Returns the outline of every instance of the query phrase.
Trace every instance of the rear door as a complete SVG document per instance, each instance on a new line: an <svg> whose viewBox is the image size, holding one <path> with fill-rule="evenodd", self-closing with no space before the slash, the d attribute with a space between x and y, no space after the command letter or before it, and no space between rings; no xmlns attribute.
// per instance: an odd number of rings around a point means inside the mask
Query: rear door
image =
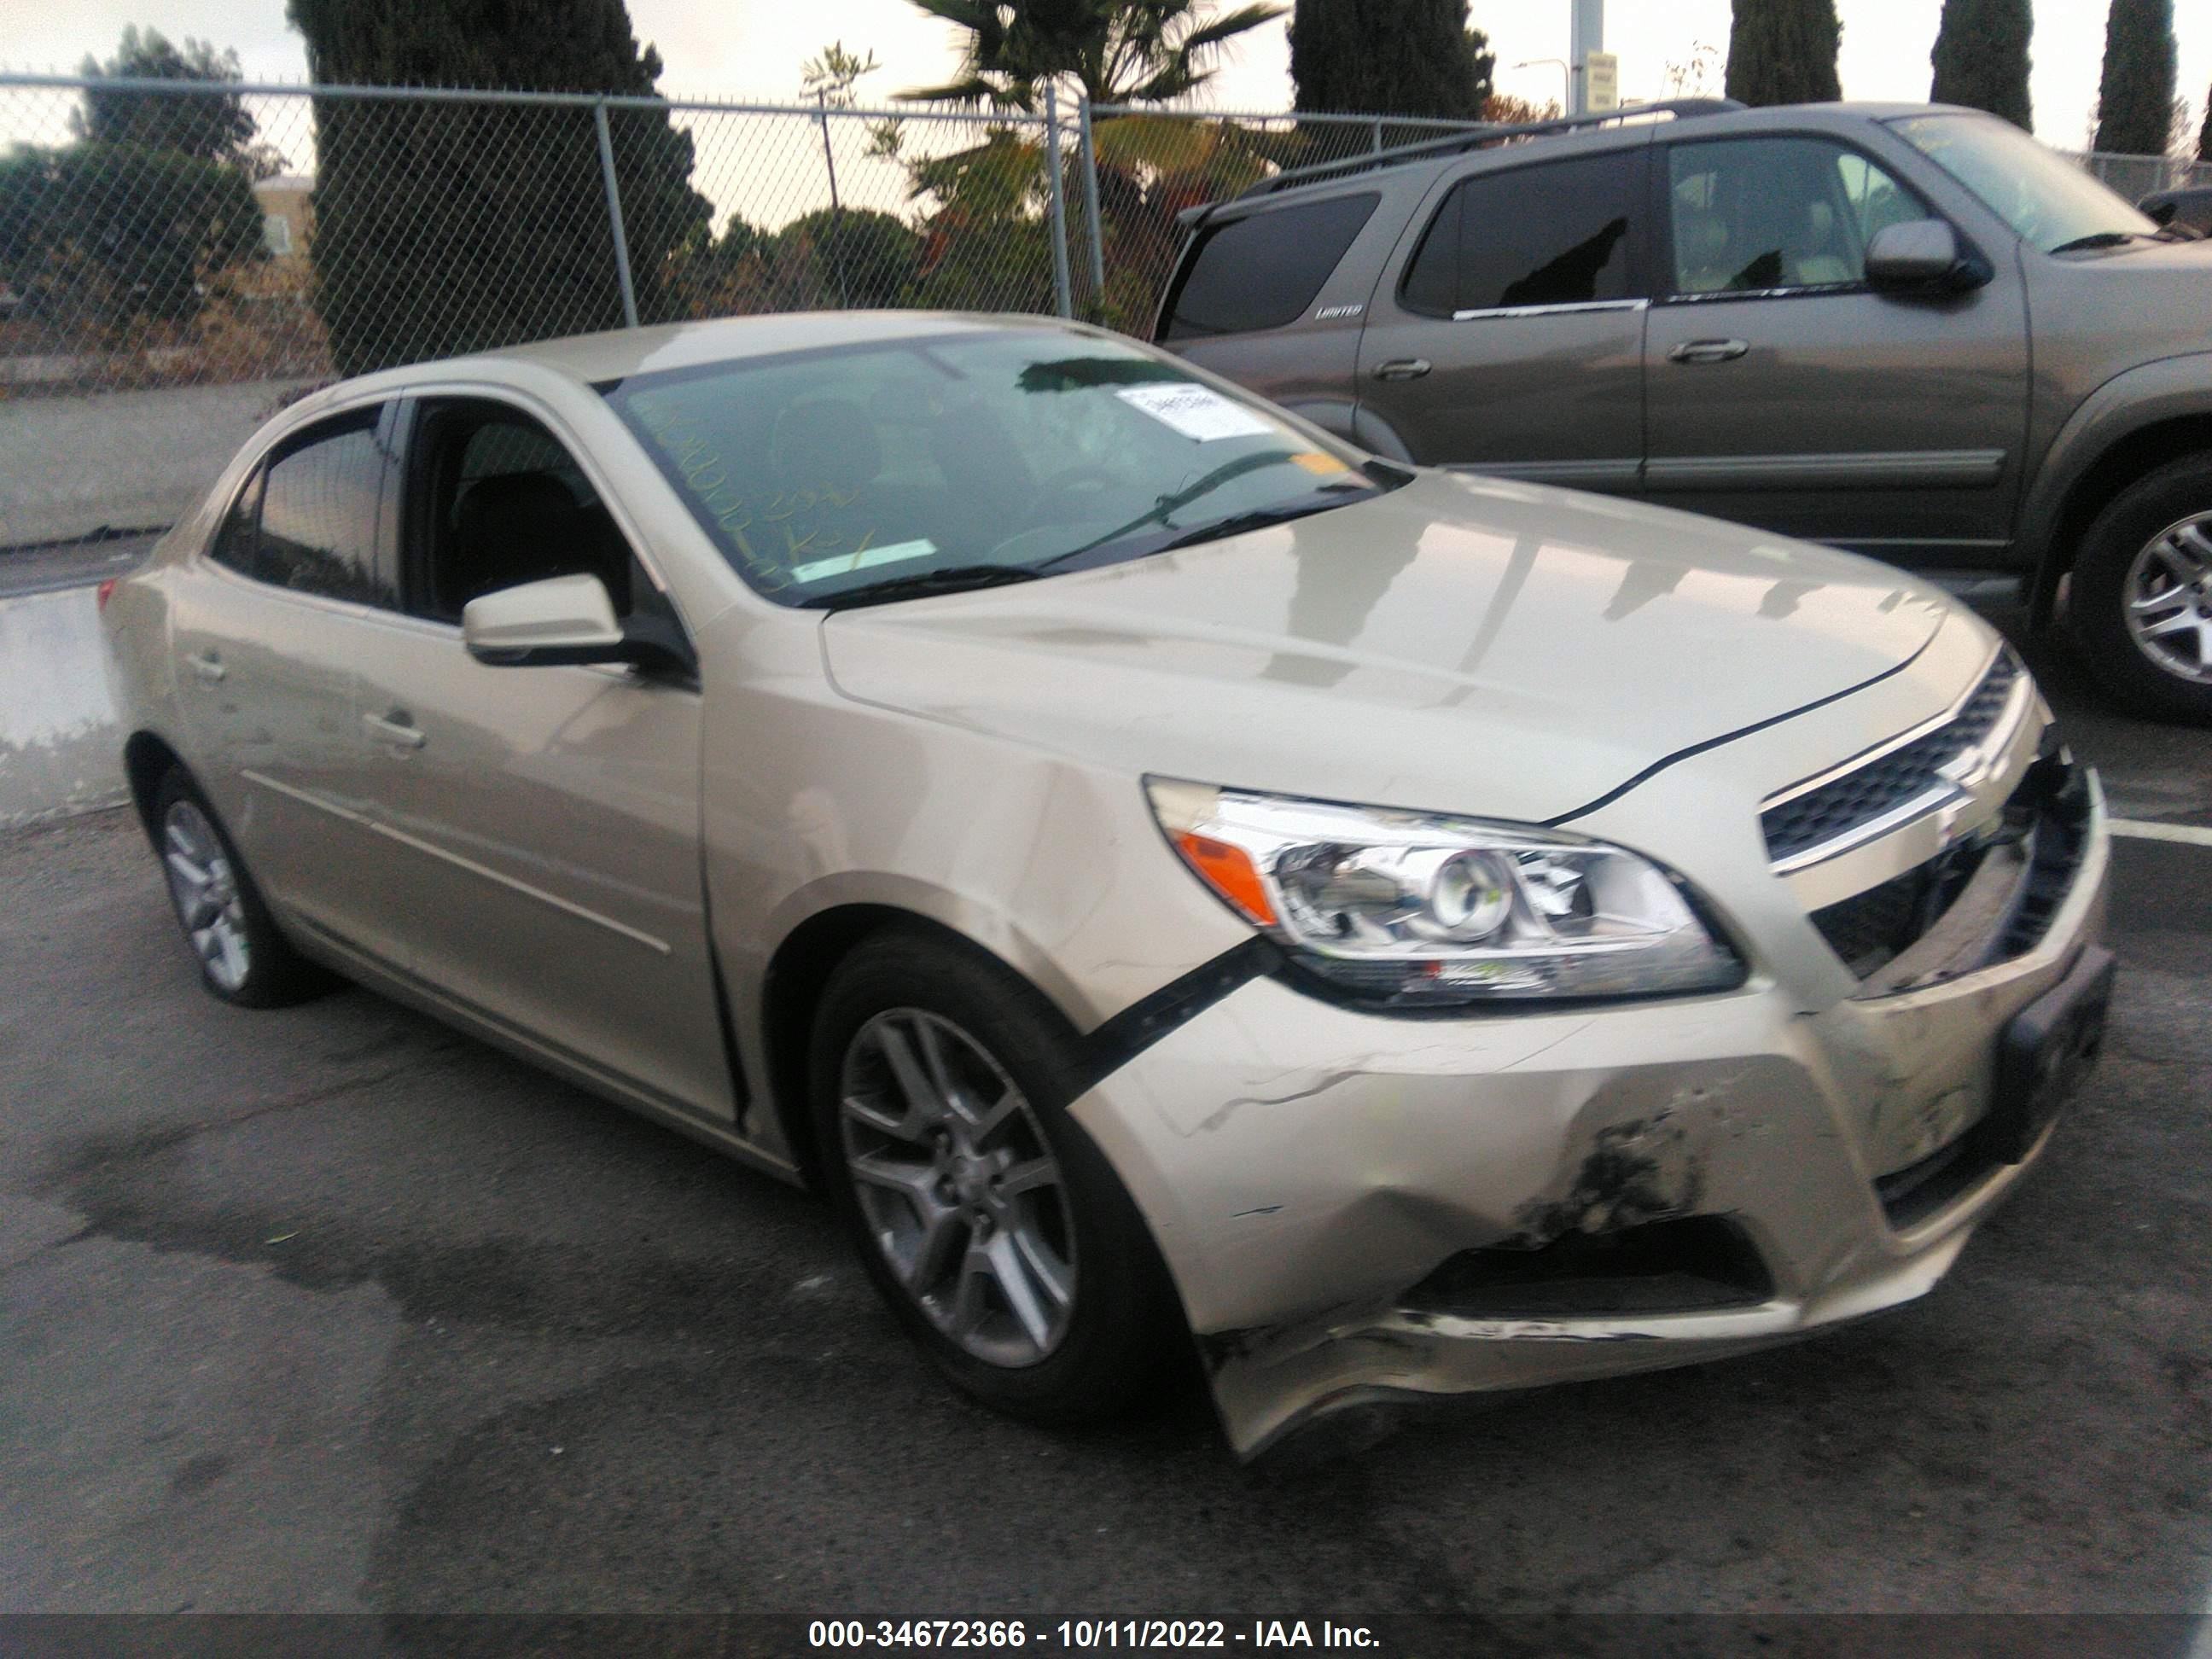
<svg viewBox="0 0 2212 1659"><path fill-rule="evenodd" d="M413 973L475 1012L693 1115L727 1121L734 1113L707 934L700 849L701 694L695 683L606 666L493 667L477 661L462 643L461 610L476 595L544 577L591 573L606 583L618 614L680 641L675 609L635 556L590 474L538 416L489 398L447 398L423 403L413 416L400 521L406 612L387 617L361 658L361 720L370 749L366 786L389 858L388 911Z"/></svg>
<svg viewBox="0 0 2212 1659"><path fill-rule="evenodd" d="M1933 216L1936 211L1875 158L1833 137L1781 134L1668 143L1657 160L1667 261L1647 331L1648 489L1656 501L1890 557L1972 564L2004 549L2020 480L2028 386L2027 328L2022 283L2009 258L1998 260L1993 281L1965 295L1940 299L1882 296L1864 282L1864 246L1884 224Z"/></svg>
<svg viewBox="0 0 2212 1659"><path fill-rule="evenodd" d="M1643 452L1644 329L1646 299L1644 144L1510 167L1444 173L1421 208L1373 298L1358 353L1360 406L1397 434L1414 460L1593 489L1633 491Z"/></svg>
<svg viewBox="0 0 2212 1659"><path fill-rule="evenodd" d="M283 906L322 927L352 938L369 930L374 900L364 872L376 854L356 792L362 736L356 718L354 664L362 641L398 602L382 514L392 422L389 409L373 405L318 422L276 444L241 486L193 580L178 586L173 626L190 738L201 781L261 886Z"/></svg>
<svg viewBox="0 0 2212 1659"><path fill-rule="evenodd" d="M1354 441L1355 380L1362 314L1389 227L1376 214L1382 191L1354 189L1320 199L1261 208L1206 226L1181 263L1163 307L1158 337L1168 349L1257 392Z"/></svg>

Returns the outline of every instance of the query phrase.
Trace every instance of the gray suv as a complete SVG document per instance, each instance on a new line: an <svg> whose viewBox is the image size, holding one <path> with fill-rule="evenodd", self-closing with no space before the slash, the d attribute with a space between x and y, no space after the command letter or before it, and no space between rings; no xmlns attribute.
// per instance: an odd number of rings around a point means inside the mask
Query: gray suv
<svg viewBox="0 0 2212 1659"><path fill-rule="evenodd" d="M1832 105L1757 109L1701 100L1613 116L1465 136L1370 159L1292 170L1185 216L1191 229L1155 328L1159 341L1379 454L1644 498L1926 568L2021 572L2038 626L2059 609L2107 688L2139 711L2212 721L2212 245L2162 228L2014 126L1975 112L1942 106Z"/></svg>

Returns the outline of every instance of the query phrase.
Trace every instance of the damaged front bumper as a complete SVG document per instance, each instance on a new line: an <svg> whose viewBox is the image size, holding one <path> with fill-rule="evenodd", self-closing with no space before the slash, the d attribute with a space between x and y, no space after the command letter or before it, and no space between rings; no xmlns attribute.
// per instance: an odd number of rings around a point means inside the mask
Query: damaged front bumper
<svg viewBox="0 0 2212 1659"><path fill-rule="evenodd" d="M2001 1032L2100 963L2108 861L2101 802L2092 782L2082 851L2035 945L2005 961L1915 988L1849 1000L1810 1014L1770 975L1725 995L1617 1007L1454 1018L1392 1018L1317 1000L1273 977L1247 982L1101 1080L1073 1105L1145 1212L1182 1296L1233 1448L1249 1457L1316 1414L1379 1398L1508 1389L1683 1364L1743 1352L1907 1301L1929 1290L2048 1139L2043 1121L2027 1145L1989 1132Z"/></svg>

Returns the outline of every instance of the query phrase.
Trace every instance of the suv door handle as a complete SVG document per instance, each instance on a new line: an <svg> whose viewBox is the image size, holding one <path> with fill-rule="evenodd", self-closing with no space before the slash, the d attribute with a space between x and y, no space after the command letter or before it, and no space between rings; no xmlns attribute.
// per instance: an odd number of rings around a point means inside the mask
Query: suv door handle
<svg viewBox="0 0 2212 1659"><path fill-rule="evenodd" d="M1431 373L1431 365L1426 359L1414 358L1385 362L1374 370L1375 378L1384 380L1405 380L1420 378Z"/></svg>
<svg viewBox="0 0 2212 1659"><path fill-rule="evenodd" d="M426 741L426 736L402 710L394 710L391 715L363 714L362 722L380 739L409 750L421 749Z"/></svg>
<svg viewBox="0 0 2212 1659"><path fill-rule="evenodd" d="M1671 362L1692 364L1718 363L1742 357L1748 350L1747 343L1740 339L1717 339L1684 341L1671 348L1667 355Z"/></svg>
<svg viewBox="0 0 2212 1659"><path fill-rule="evenodd" d="M212 683L222 680L227 672L217 653L210 652L188 655L186 660L192 672L203 681Z"/></svg>

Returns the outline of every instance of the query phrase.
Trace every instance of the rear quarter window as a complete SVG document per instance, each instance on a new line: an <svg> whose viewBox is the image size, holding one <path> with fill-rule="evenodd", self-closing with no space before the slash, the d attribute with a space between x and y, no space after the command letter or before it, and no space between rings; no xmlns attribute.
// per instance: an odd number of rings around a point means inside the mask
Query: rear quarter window
<svg viewBox="0 0 2212 1659"><path fill-rule="evenodd" d="M1162 338L1170 341L1285 327L1304 313L1378 205L1379 193L1367 192L1259 212L1202 230L1171 299Z"/></svg>

